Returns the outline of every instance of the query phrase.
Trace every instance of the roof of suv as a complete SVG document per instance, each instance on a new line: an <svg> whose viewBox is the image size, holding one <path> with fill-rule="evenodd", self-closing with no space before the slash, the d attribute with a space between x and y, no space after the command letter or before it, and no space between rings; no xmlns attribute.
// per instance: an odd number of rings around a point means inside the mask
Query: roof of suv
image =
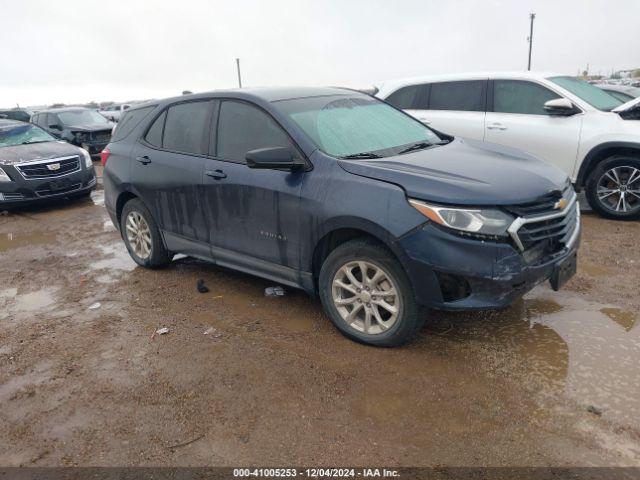
<svg viewBox="0 0 640 480"><path fill-rule="evenodd" d="M57 108L52 108L48 109L40 110L36 113L57 113L70 111L85 110L91 110L91 109L84 107L59 107Z"/></svg>
<svg viewBox="0 0 640 480"><path fill-rule="evenodd" d="M358 94L363 94L357 91L339 87L255 87L248 88L217 90L194 94L182 95L161 100L160 103L168 103L183 100L229 95L236 98L254 99L259 98L268 102L274 102L284 100L309 97ZM134 106L137 108L144 105L144 104ZM148 104L157 102L148 102Z"/></svg>

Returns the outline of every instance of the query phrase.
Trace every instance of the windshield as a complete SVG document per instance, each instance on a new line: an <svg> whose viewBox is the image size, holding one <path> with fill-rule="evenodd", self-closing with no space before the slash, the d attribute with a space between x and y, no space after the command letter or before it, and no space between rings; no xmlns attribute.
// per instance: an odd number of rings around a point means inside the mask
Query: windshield
<svg viewBox="0 0 640 480"><path fill-rule="evenodd" d="M424 147L443 141L435 133L414 119L386 104L370 97L324 96L278 101L278 105L313 141L321 150L330 155L338 157L344 157L368 153L381 157L398 154L408 146L419 143L424 143Z"/></svg>
<svg viewBox="0 0 640 480"><path fill-rule="evenodd" d="M46 142L55 141L56 139L38 127L30 124L14 124L6 126L0 126L0 147L5 147L25 144Z"/></svg>
<svg viewBox="0 0 640 480"><path fill-rule="evenodd" d="M619 100L608 93L586 82L575 77L563 76L559 77L553 77L548 79L588 103L595 108L604 111L610 111L623 103Z"/></svg>
<svg viewBox="0 0 640 480"><path fill-rule="evenodd" d="M71 111L59 112L57 114L60 120L63 124L72 126L76 125L99 124L104 124L109 123L107 119L97 112L90 110L73 110Z"/></svg>

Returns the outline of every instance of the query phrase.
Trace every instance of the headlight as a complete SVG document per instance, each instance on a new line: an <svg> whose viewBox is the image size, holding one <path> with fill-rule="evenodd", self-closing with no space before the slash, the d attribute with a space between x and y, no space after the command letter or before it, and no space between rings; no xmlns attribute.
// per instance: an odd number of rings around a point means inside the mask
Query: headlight
<svg viewBox="0 0 640 480"><path fill-rule="evenodd" d="M92 167L93 165L93 163L90 155L86 150L82 149L80 149L83 157L84 157L85 167L88 169Z"/></svg>
<svg viewBox="0 0 640 480"><path fill-rule="evenodd" d="M1 167L0 169L0 182L10 182L12 181L6 173Z"/></svg>
<svg viewBox="0 0 640 480"><path fill-rule="evenodd" d="M439 224L453 229L482 235L506 237L508 228L515 219L508 214L496 209L479 208L467 209L446 207L429 205L423 202L409 198L409 203L424 215L433 221Z"/></svg>

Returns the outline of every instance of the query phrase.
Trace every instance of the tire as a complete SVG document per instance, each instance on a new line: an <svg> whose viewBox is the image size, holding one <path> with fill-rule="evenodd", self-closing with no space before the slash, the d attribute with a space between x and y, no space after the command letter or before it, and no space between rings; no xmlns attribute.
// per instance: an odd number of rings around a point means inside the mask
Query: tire
<svg viewBox="0 0 640 480"><path fill-rule="evenodd" d="M586 197L592 209L605 218L620 220L634 220L640 218L640 158L623 155L616 155L608 158L598 164L588 176L586 182ZM625 202L620 202L621 194L620 189L623 189ZM615 182L615 175L617 175L620 183ZM633 180L627 185L628 180ZM607 195L611 191L615 192ZM627 208L626 213L623 208Z"/></svg>
<svg viewBox="0 0 640 480"><path fill-rule="evenodd" d="M142 201L138 199L131 199L125 205L122 211L120 222L122 238L130 255L135 262L140 265L147 268L158 268L163 267L169 264L173 256L165 247L157 225L149 211ZM144 239L140 238L138 242L135 241L136 235L135 236L136 227L138 232L143 232L142 236ZM129 229L126 222L130 222L130 227Z"/></svg>
<svg viewBox="0 0 640 480"><path fill-rule="evenodd" d="M340 245L328 255L321 268L319 279L319 294L324 308L334 326L350 339L358 342L381 347L393 347L402 345L415 336L424 323L425 319L415 299L411 283L400 263L385 247L369 239L355 239ZM381 271L385 278L365 288L367 282L363 282L361 265L364 265L369 281L377 277L377 271ZM398 295L394 296L379 295L380 292L390 291L394 287ZM354 316L355 321L351 322L347 319L354 309L358 309ZM397 310L395 317L382 303ZM356 282L351 281L346 273L348 269ZM350 289L337 286L336 280ZM358 291L358 282L363 287ZM369 314L369 324L365 321Z"/></svg>

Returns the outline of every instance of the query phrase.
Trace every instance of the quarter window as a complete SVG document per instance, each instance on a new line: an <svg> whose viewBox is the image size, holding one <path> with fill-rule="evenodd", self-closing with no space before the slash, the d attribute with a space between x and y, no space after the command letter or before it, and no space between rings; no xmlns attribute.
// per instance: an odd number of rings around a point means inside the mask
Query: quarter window
<svg viewBox="0 0 640 480"><path fill-rule="evenodd" d="M163 136L162 147L168 150L198 155L207 153L207 143L208 137L206 134L211 105L209 101L200 101L177 104L167 109L167 113Z"/></svg>
<svg viewBox="0 0 640 480"><path fill-rule="evenodd" d="M429 109L434 110L469 111L485 111L486 81L482 80L468 81L444 82L431 84L431 89L429 105Z"/></svg>
<svg viewBox="0 0 640 480"><path fill-rule="evenodd" d="M111 140L113 142L121 140L130 134L133 130L141 121L145 117L156 107L150 106L130 111L125 113L116 128Z"/></svg>
<svg viewBox="0 0 640 480"><path fill-rule="evenodd" d="M223 159L244 163L247 152L259 148L282 147L290 147L294 153L296 151L287 135L277 123L267 114L261 110L244 102L232 101L222 101L220 108L217 135L217 149L216 156Z"/></svg>
<svg viewBox="0 0 640 480"><path fill-rule="evenodd" d="M166 115L166 110L157 118L147 132L145 137L145 141L151 145L158 148L162 148L162 137L163 131ZM116 127L116 131L118 130Z"/></svg>
<svg viewBox="0 0 640 480"><path fill-rule="evenodd" d="M539 115L545 115L549 114L544 110L544 104L550 100L560 98L556 93L542 86L532 82L513 80L494 80L494 112Z"/></svg>

